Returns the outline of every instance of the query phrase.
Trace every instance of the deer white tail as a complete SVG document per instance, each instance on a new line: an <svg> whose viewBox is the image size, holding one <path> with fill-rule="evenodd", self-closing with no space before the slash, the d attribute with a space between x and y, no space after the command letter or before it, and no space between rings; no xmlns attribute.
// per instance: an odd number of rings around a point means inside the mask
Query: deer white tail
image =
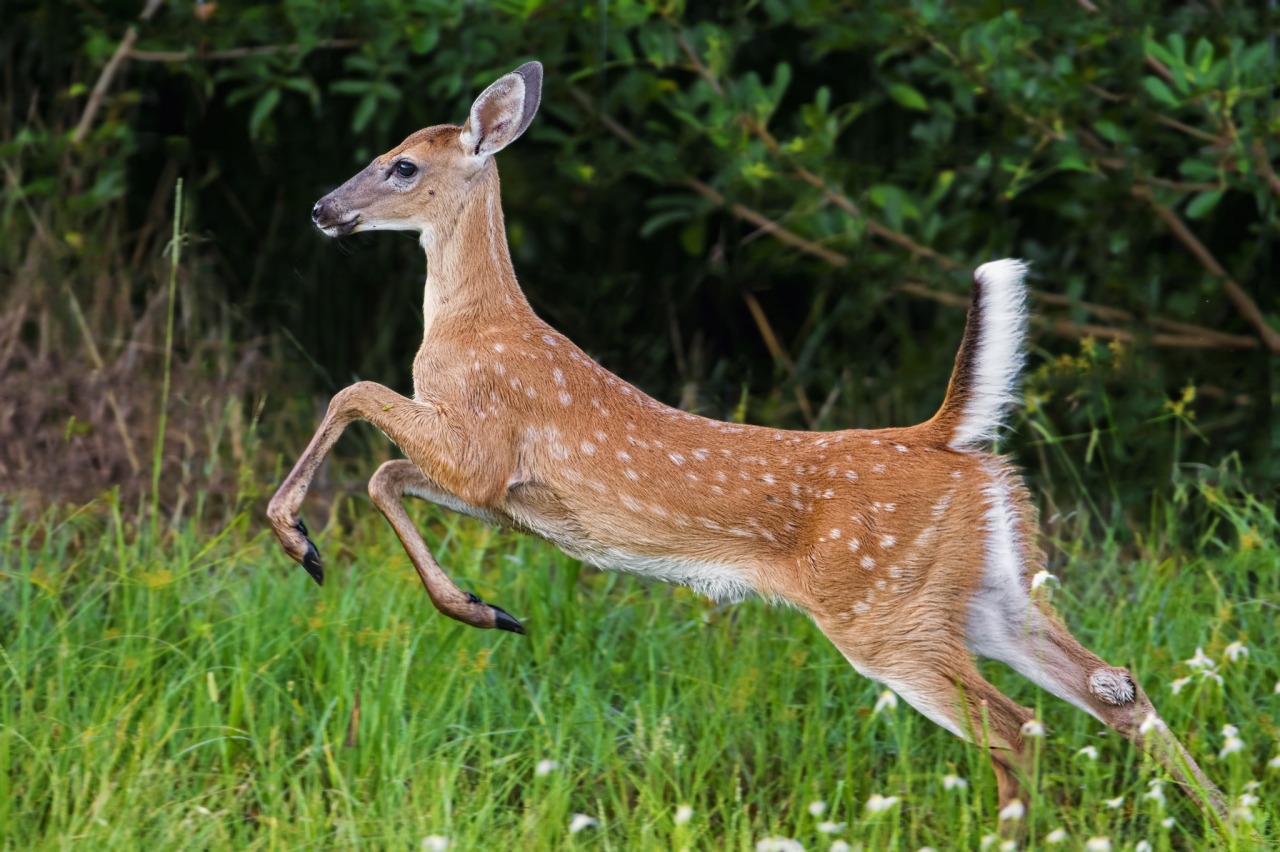
<svg viewBox="0 0 1280 852"><path fill-rule="evenodd" d="M1024 279L1028 266L1020 260L1006 259L984 264L975 271L967 323L943 405L928 425L938 434L940 442L953 449L979 449L994 439L1003 425L1009 408L1016 400L1014 388L1024 360L1023 350L1027 323Z"/></svg>

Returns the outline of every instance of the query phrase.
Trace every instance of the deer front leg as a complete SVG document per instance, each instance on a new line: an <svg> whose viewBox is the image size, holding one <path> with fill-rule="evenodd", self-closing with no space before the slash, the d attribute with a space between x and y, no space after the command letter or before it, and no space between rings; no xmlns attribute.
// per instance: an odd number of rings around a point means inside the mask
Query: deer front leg
<svg viewBox="0 0 1280 852"><path fill-rule="evenodd" d="M461 502L473 504L486 502L482 497L496 493L497 486L482 480L486 477L460 471L453 460L467 456L463 444L473 432L461 423L450 422L448 409L431 402L412 400L373 382L361 382L340 391L332 400L318 431L268 505L267 515L272 529L290 557L301 563L318 584L324 582L321 559L298 513L316 470L348 424L361 418L376 426L413 459L413 463L431 473L432 480L423 475L423 482L443 494L462 489ZM441 570L414 529L412 539L404 531L413 528L402 506L398 508L404 520L399 523L388 510L389 502L378 505L389 518L405 544L434 604L444 613L474 626L512 628L502 617L514 622L507 614L458 589ZM453 488L435 484L442 481L453 483ZM493 466L495 476L502 465Z"/></svg>
<svg viewBox="0 0 1280 852"><path fill-rule="evenodd" d="M500 607L485 603L472 593L461 591L439 566L403 505L404 495L411 495L454 509L458 501L423 474L410 460L395 460L384 463L370 480L368 488L372 501L385 516L398 536L434 605L444 614L476 627L501 629L521 634L526 633L521 623Z"/></svg>

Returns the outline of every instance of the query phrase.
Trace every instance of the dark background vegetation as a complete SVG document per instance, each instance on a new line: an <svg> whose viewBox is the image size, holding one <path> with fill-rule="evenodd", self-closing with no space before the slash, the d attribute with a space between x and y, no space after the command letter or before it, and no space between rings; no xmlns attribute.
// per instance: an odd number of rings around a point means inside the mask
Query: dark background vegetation
<svg viewBox="0 0 1280 852"><path fill-rule="evenodd" d="M899 425L926 419L940 402L961 330L970 269L987 259L1015 255L1032 260L1035 324L1026 409L1012 443L1039 486L1062 501L1090 495L1103 514L1140 511L1147 496L1191 477L1272 492L1280 478L1276 372L1280 357L1280 301L1274 284L1280 197L1275 4L1258 0L997 2L768 0L730 3L371 0L257 2L6 2L0 6L0 492L83 501L117 485L127 501L147 492L160 405L169 242L176 180L186 187L167 442L163 454L164 507L175 515L258 498L302 446L328 394L359 377L408 391L410 358L419 340L423 256L407 234L325 241L307 221L312 202L417 127L463 120L469 103L490 80L533 57L547 67L541 113L527 136L500 157L506 214L517 270L536 309L610 368L662 398L712 416L818 429Z"/></svg>

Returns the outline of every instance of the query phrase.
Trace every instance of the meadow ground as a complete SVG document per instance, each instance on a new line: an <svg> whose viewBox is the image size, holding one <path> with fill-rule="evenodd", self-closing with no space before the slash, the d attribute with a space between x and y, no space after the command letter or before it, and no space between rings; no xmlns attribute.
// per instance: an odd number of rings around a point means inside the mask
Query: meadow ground
<svg viewBox="0 0 1280 852"><path fill-rule="evenodd" d="M315 537L327 561L328 582L318 589L247 511L217 533L190 526L159 535L133 527L109 501L34 519L0 503L0 846L9 849L171 849L428 848L448 837L452 849L750 849L775 836L823 851L839 840L868 849L980 849L996 822L994 781L982 751L962 744L854 673L802 613L757 602L718 607L687 592L586 569L539 542L421 507L413 508L442 562L461 584L521 618L529 636L470 629L435 613L389 527L365 501L352 498ZM1202 487L1185 492L1182 512L1199 512L1206 533L1187 547L1173 544L1179 506L1154 509L1145 534L1121 546L1085 523L1058 525L1055 599L1079 637L1114 663L1132 666L1170 724L1265 837L1274 840L1280 773L1280 659L1274 642L1280 617L1280 555L1271 508ZM1205 848L1204 822L1132 747L1079 712L993 665L987 671L1000 687L1038 710L1046 726L1022 848L1085 848L1091 838L1108 838L1114 850ZM1243 832L1225 847L1265 848ZM872 796L892 797L882 810L866 807Z"/></svg>

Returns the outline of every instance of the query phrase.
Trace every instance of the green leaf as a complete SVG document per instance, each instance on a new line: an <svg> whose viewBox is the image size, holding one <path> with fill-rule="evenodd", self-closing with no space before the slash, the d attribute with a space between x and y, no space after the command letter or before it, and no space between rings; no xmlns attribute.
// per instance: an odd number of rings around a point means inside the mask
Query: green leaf
<svg viewBox="0 0 1280 852"><path fill-rule="evenodd" d="M1158 78L1149 76L1144 78L1142 82L1144 87L1153 98L1167 106L1175 107L1179 106L1179 102L1172 92L1164 82Z"/></svg>
<svg viewBox="0 0 1280 852"><path fill-rule="evenodd" d="M425 54L432 50L437 44L439 40L439 29L434 27L427 27L411 36L410 43L413 52L420 55Z"/></svg>
<svg viewBox="0 0 1280 852"><path fill-rule="evenodd" d="M341 80L334 83L330 86L330 92L341 94L361 95L368 91L374 83L368 80L351 79L353 80Z"/></svg>
<svg viewBox="0 0 1280 852"><path fill-rule="evenodd" d="M705 248L706 218L696 218L682 230L680 237L681 245L690 256L700 256Z"/></svg>
<svg viewBox="0 0 1280 852"><path fill-rule="evenodd" d="M888 93L899 104L909 109L924 111L928 111L928 103L924 96L916 89L904 83L895 83L888 86Z"/></svg>
<svg viewBox="0 0 1280 852"><path fill-rule="evenodd" d="M1093 128L1098 134L1108 141L1118 144L1128 142L1128 137L1124 130L1118 126L1113 122L1103 119L1094 123Z"/></svg>
<svg viewBox="0 0 1280 852"><path fill-rule="evenodd" d="M250 137L254 139L259 138L261 128L263 124L275 109L280 99L280 89L273 88L266 91L256 103L251 113L249 125Z"/></svg>
<svg viewBox="0 0 1280 852"><path fill-rule="evenodd" d="M686 209L674 209L655 214L644 222L639 230L640 237L646 239L667 225L675 223L689 221L691 213Z"/></svg>
<svg viewBox="0 0 1280 852"><path fill-rule="evenodd" d="M1192 61L1192 65L1196 70L1202 74L1208 72L1212 64L1214 52L1213 45L1206 39L1202 37L1197 42L1194 49Z"/></svg>
<svg viewBox="0 0 1280 852"><path fill-rule="evenodd" d="M1218 203L1224 194L1224 190L1213 190L1198 193L1187 206L1187 216L1191 219L1200 219L1208 215Z"/></svg>
<svg viewBox="0 0 1280 852"><path fill-rule="evenodd" d="M353 116L352 127L353 131L357 133L363 131L373 117L378 105L378 100L374 92L368 92L363 96L358 105Z"/></svg>
<svg viewBox="0 0 1280 852"><path fill-rule="evenodd" d="M1056 164L1057 168L1068 171L1075 171L1088 173L1092 173L1094 169L1083 157L1080 151L1073 150L1068 152L1061 157Z"/></svg>
<svg viewBox="0 0 1280 852"><path fill-rule="evenodd" d="M1188 159L1179 164L1179 171L1182 175L1196 180L1209 181L1218 179L1219 173L1217 163L1194 159Z"/></svg>

